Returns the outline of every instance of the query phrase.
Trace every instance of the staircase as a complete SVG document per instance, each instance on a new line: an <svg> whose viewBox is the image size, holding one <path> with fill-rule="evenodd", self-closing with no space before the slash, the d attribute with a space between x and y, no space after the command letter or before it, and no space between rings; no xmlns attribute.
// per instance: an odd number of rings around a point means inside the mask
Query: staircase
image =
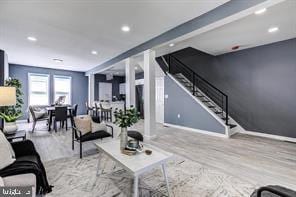
<svg viewBox="0 0 296 197"><path fill-rule="evenodd" d="M202 77L196 73L186 65L172 55L166 55L165 57L161 57L157 61L162 63L161 68L167 72L177 80L189 91L206 106L217 115L220 119L224 121L225 123L231 129L237 126L229 123L228 102L228 96L216 87Z"/></svg>

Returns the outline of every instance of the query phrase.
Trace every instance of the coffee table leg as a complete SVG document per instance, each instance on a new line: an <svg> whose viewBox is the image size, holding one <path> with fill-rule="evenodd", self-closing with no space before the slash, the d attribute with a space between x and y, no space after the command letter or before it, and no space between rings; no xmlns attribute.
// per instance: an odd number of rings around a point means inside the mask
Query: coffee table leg
<svg viewBox="0 0 296 197"><path fill-rule="evenodd" d="M133 188L134 192L133 190L134 194L133 192L133 197L138 197L138 175L137 175L135 176L134 177L134 190Z"/></svg>
<svg viewBox="0 0 296 197"><path fill-rule="evenodd" d="M98 157L97 170L96 174L98 177L101 173L100 172L100 163L102 155L102 154L100 151Z"/></svg>
<svg viewBox="0 0 296 197"><path fill-rule="evenodd" d="M170 195L169 184L166 170L164 162L162 165L162 169L163 175L165 179L167 189L168 195L169 197Z"/></svg>

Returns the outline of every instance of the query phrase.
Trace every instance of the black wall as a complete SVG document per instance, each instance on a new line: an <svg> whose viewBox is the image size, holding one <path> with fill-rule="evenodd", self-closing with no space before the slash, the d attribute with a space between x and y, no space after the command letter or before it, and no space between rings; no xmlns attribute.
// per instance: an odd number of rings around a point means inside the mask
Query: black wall
<svg viewBox="0 0 296 197"><path fill-rule="evenodd" d="M187 48L174 53L177 58L197 72L224 92L229 95L229 104L230 115L247 130L290 137L296 137L296 120L295 122L296 113L296 39L292 39L263 46L247 49L218 56L212 56L204 53L192 48Z"/></svg>
<svg viewBox="0 0 296 197"><path fill-rule="evenodd" d="M106 80L106 75L100 74L95 74L95 92L94 94L95 98L93 99L98 100L99 100L99 93L98 89L99 85L99 82L103 82L112 83L112 96L116 96L118 99L120 94L119 89L119 84L125 82L125 77L117 76L113 76L113 79L111 80Z"/></svg>
<svg viewBox="0 0 296 197"><path fill-rule="evenodd" d="M135 74L135 78L136 80L140 79L144 79L144 72L139 72L141 73L137 73Z"/></svg>

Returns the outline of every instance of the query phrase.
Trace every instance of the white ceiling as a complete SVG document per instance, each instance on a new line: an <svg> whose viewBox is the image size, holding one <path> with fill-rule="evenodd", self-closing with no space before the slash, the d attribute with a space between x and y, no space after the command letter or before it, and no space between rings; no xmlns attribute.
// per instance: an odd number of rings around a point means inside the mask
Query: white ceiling
<svg viewBox="0 0 296 197"><path fill-rule="evenodd" d="M8 54L8 62L28 65L71 70L86 71L110 59L119 54L144 42L170 29L202 14L228 1L229 0L212 0L208 1L202 0L163 0L159 1L155 0L70 0L59 1L38 0L0 0L0 48L5 50ZM131 31L128 33L121 32L121 26L125 24L131 26ZM34 43L28 41L26 36L33 36L39 40ZM53 61L54 57L65 61L61 64L58 64ZM98 51L98 55L91 55L92 50Z"/></svg>
<svg viewBox="0 0 296 197"><path fill-rule="evenodd" d="M159 53L165 54L163 52L169 53L190 46L213 55L218 55L230 52L232 51L232 47L237 45L241 46L240 50L284 40L290 39L296 37L296 0L286 0L284 2L268 7L266 12L261 15L256 15L253 13L239 20L227 24L207 32L201 34L180 42L176 43L174 47L165 46L158 49ZM279 27L279 31L274 33L268 33L268 28L273 26Z"/></svg>

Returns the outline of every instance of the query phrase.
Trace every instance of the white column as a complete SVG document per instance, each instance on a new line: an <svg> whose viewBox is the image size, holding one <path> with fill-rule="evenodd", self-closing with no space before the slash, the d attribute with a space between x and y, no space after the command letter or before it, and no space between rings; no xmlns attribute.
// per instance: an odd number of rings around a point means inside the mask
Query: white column
<svg viewBox="0 0 296 197"><path fill-rule="evenodd" d="M125 68L126 76L125 74L126 80L126 85L125 83L126 93L126 106L128 109L131 105L135 107L135 69L133 64L131 58L127 58L125 61Z"/></svg>
<svg viewBox="0 0 296 197"><path fill-rule="evenodd" d="M90 106L93 105L94 100L95 98L94 99L95 84L95 78L94 74L90 74L89 76L88 74L88 102Z"/></svg>
<svg viewBox="0 0 296 197"><path fill-rule="evenodd" d="M155 111L155 51L150 50L146 50L145 52L144 50L144 131L145 139L150 139L154 137L155 137L156 120Z"/></svg>

